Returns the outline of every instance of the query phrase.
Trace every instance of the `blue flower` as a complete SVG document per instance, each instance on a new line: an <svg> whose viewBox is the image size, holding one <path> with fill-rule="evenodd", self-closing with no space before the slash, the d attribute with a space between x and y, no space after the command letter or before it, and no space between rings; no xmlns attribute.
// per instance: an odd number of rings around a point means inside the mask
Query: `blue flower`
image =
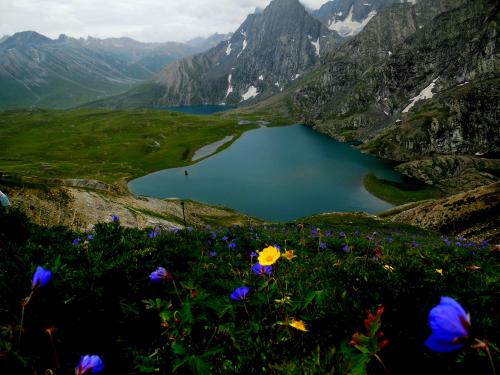
<svg viewBox="0 0 500 375"><path fill-rule="evenodd" d="M85 375L96 374L102 371L104 367L103 363L99 356L95 355L85 355L81 357L81 358L75 370L75 375Z"/></svg>
<svg viewBox="0 0 500 375"><path fill-rule="evenodd" d="M250 254L250 256L251 258L258 257L258 254L254 251L253 250Z"/></svg>
<svg viewBox="0 0 500 375"><path fill-rule="evenodd" d="M213 258L217 256L217 252L215 251L210 251L208 255L210 258Z"/></svg>
<svg viewBox="0 0 500 375"><path fill-rule="evenodd" d="M320 242L319 247L320 249L325 250L327 248L327 244L323 242Z"/></svg>
<svg viewBox="0 0 500 375"><path fill-rule="evenodd" d="M230 295L230 298L235 301L241 301L245 300L250 290L250 288L246 286L242 286L235 289L234 290Z"/></svg>
<svg viewBox="0 0 500 375"><path fill-rule="evenodd" d="M263 266L259 263L257 262L252 266L252 270L256 275L261 276L267 275L268 276L270 275L273 267L271 266Z"/></svg>
<svg viewBox="0 0 500 375"><path fill-rule="evenodd" d="M90 241L94 240L94 235L93 234L89 234L87 237L88 240Z"/></svg>
<svg viewBox="0 0 500 375"><path fill-rule="evenodd" d="M157 283L163 281L169 280L171 277L164 267L158 267L155 271L150 274L149 279L153 282Z"/></svg>
<svg viewBox="0 0 500 375"><path fill-rule="evenodd" d="M345 253L347 253L349 249L349 247L347 244L342 247L342 251Z"/></svg>
<svg viewBox="0 0 500 375"><path fill-rule="evenodd" d="M80 240L80 238L75 238L77 239L74 239L72 243L73 243L74 246L77 246L79 244Z"/></svg>
<svg viewBox="0 0 500 375"><path fill-rule="evenodd" d="M116 215L111 215L112 220L113 222L117 222L119 221L119 217Z"/></svg>
<svg viewBox="0 0 500 375"><path fill-rule="evenodd" d="M346 233L344 231L340 231L342 232L339 232L339 238L345 238L346 237Z"/></svg>
<svg viewBox="0 0 500 375"><path fill-rule="evenodd" d="M33 276L32 281L32 288L33 290L44 286L50 281L51 277L51 271L43 269L42 267L38 266Z"/></svg>
<svg viewBox="0 0 500 375"><path fill-rule="evenodd" d="M431 334L425 342L426 346L433 351L438 352L448 352L462 348L469 337L470 323L470 318L458 302L449 297L441 297L440 304L434 307L429 314L429 323L431 330Z"/></svg>
<svg viewBox="0 0 500 375"><path fill-rule="evenodd" d="M443 237L443 240L446 245L449 246L451 245L451 241L446 237Z"/></svg>
<svg viewBox="0 0 500 375"><path fill-rule="evenodd" d="M228 245L228 248L231 249L235 249L237 246L235 242L234 241L233 239Z"/></svg>
<svg viewBox="0 0 500 375"><path fill-rule="evenodd" d="M228 237L226 236L224 236L220 239L223 241L227 241L228 239Z"/></svg>

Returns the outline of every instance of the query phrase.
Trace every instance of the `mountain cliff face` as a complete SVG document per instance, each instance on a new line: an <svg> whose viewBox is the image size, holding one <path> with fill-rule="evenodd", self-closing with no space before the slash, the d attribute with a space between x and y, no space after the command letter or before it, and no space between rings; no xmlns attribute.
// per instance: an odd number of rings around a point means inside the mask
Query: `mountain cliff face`
<svg viewBox="0 0 500 375"><path fill-rule="evenodd" d="M381 156L398 160L406 160L434 152L455 153L494 152L498 147L498 136L491 136L498 122L498 82L491 80L498 76L499 69L498 48L498 5L487 0L465 1L422 1L415 4L396 4L374 17L364 30L350 41L326 56L323 67L307 80L292 94L293 108L302 119L321 131L341 139L356 138L369 141L383 129L391 126L400 136L396 137L386 134L385 139L393 139L395 148L404 148L402 152L390 154L387 147L378 148L379 144L372 147ZM424 137L417 139L414 123L417 116L431 131ZM428 112L425 121L419 111L426 99L432 99L434 112ZM407 143L400 137L406 137Z"/></svg>
<svg viewBox="0 0 500 375"><path fill-rule="evenodd" d="M205 53L172 63L147 84L119 97L106 101L105 105L124 107L132 105L165 105L217 103L237 104L263 98L282 91L284 87L298 78L319 62L322 55L333 47L341 38L336 33L328 30L323 24L306 12L305 8L296 0L274 0L263 11L250 15L228 41L221 43Z"/></svg>
<svg viewBox="0 0 500 375"><path fill-rule="evenodd" d="M165 65L174 60L196 52L193 48L177 43L154 44L141 43L128 38L100 39L91 38L85 39L76 39L63 35L53 40L35 32L20 32L4 40L0 46L0 109L33 106L56 108L65 108L125 91L134 85L151 77Z"/></svg>

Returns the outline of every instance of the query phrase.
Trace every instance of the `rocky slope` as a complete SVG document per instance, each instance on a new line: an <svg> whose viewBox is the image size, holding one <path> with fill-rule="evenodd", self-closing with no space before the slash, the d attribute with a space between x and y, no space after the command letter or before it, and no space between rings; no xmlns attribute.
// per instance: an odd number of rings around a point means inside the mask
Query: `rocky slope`
<svg viewBox="0 0 500 375"><path fill-rule="evenodd" d="M280 92L290 83L294 81L319 62L321 57L337 43L341 40L337 33L330 31L319 21L311 16L297 0L274 0L261 12L251 14L227 41L221 43L205 53L172 63L167 67L150 82L123 95L90 105L115 107L218 103L236 104L251 102Z"/></svg>
<svg viewBox="0 0 500 375"><path fill-rule="evenodd" d="M53 108L64 108L125 91L134 85L151 77L168 63L197 52L191 47L177 43L141 43L128 38L100 39L91 38L83 39L76 39L63 35L54 40L32 31L17 33L3 41L0 46L0 109L33 106Z"/></svg>
<svg viewBox="0 0 500 375"><path fill-rule="evenodd" d="M25 183L13 185L0 182L0 190L7 194L13 207L19 208L29 216L34 223L49 226L57 226L61 225L80 230L89 229L98 222L111 222L111 215L117 215L120 219L120 223L125 226L138 228L157 227L168 229L183 228L183 215L181 201L136 197L126 192L115 191L101 183L82 180L76 181L72 180L59 183ZM246 216L224 208L210 206L188 201L184 204L187 226L202 226L210 224L222 224L226 225L250 223L255 221Z"/></svg>
<svg viewBox="0 0 500 375"><path fill-rule="evenodd" d="M381 216L389 217L392 222L404 223L434 230L454 236L464 236L470 239L489 240L493 243L498 243L500 239L500 221L498 213L500 206L500 183L495 183L477 189L438 200L432 200L412 207L412 205L400 207L385 213Z"/></svg>

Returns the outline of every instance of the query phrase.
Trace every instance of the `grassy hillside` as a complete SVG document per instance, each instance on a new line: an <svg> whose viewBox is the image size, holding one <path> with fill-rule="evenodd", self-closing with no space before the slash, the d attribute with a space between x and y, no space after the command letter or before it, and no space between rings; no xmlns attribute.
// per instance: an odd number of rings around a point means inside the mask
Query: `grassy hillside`
<svg viewBox="0 0 500 375"><path fill-rule="evenodd" d="M158 110L129 110L117 111L93 110L54 111L36 110L32 111L10 111L0 112L0 171L44 178L72 178L95 179L110 183L135 177L166 168L175 167L189 164L192 156L198 148L221 139L228 135L240 136L244 131L252 129L255 125L241 125L233 118L224 119L216 116L196 116Z"/></svg>
<svg viewBox="0 0 500 375"><path fill-rule="evenodd" d="M494 361L498 367L499 319L497 308L498 274L498 252L488 243L470 243L460 238L443 238L431 232L357 215L323 215L284 225L198 228L178 231L165 231L126 229L117 222L97 225L91 232L74 232L64 228L46 228L33 225L18 211L0 210L0 242L2 249L0 280L0 372L7 374L71 374L83 354L99 355L103 359L106 374L185 373L210 374L272 373L277 374L384 374L383 363L392 374L489 374L489 364L485 352L471 349L472 339L450 353L435 353L423 345L429 335L428 314L443 295L456 299L471 316L473 337L489 340ZM252 269L257 259L253 253L270 245L281 246L280 256L268 274L258 275ZM21 318L20 300L29 294L32 275L39 265L53 273L47 284L34 290ZM168 276L156 283L148 277L160 266L166 268ZM246 297L234 300L229 296L242 285L250 288ZM287 260L285 250L293 250Z"/></svg>

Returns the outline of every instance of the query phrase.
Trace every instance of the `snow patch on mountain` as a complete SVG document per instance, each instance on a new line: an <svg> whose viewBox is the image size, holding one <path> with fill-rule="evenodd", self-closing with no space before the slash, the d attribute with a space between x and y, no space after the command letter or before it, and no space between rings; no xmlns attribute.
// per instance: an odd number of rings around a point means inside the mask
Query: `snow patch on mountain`
<svg viewBox="0 0 500 375"><path fill-rule="evenodd" d="M259 94L257 88L252 85L248 88L247 92L242 95L243 100L242 98L241 102L242 102L255 97Z"/></svg>
<svg viewBox="0 0 500 375"><path fill-rule="evenodd" d="M344 37L353 36L359 33L377 13L376 11L371 11L364 20L358 21L354 21L353 16L354 6L351 6L349 13L344 20L338 20L337 18L338 14L332 18L329 22L328 27L330 30L335 31L339 34Z"/></svg>
<svg viewBox="0 0 500 375"><path fill-rule="evenodd" d="M401 112L405 113L408 113L413 106L419 101L421 100L430 99L434 96L434 93L432 92L439 77L437 77L437 78L433 80L431 84L422 90L419 95L411 99L411 103Z"/></svg>
<svg viewBox="0 0 500 375"><path fill-rule="evenodd" d="M230 94L233 92L233 88L231 82L232 78L232 74L229 74L228 79L228 87L227 92L225 97L227 98L229 95Z"/></svg>

